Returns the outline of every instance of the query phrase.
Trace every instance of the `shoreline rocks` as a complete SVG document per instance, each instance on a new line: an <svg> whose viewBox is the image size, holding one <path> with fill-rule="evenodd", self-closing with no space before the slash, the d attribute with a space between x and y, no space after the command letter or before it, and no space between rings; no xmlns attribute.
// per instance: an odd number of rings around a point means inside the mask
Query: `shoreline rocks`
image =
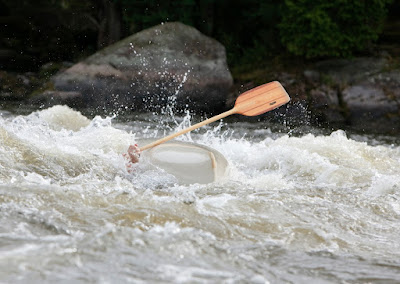
<svg viewBox="0 0 400 284"><path fill-rule="evenodd" d="M224 109L226 99L233 84L233 80L227 65L225 49L219 42L204 35L194 28L178 23L166 23L137 33L114 44L98 52L58 74L52 78L55 91L68 92L78 92L82 96L81 100L88 106L101 106L107 108L116 108L125 106L137 111L142 111L158 109L170 104L176 109L183 109L189 104L196 110L219 112Z"/></svg>
<svg viewBox="0 0 400 284"><path fill-rule="evenodd" d="M227 65L225 48L215 40L205 36L195 29L180 23L167 23L140 32L102 50L76 64L64 63L50 63L45 65L36 73L13 73L0 70L0 101L4 103L12 101L43 106L63 104L79 109L90 108L111 112L115 110L127 112L165 111L169 108L176 112L187 110L199 113L205 112L209 115L219 113L232 107L238 94L257 86L252 82L233 82L232 76ZM265 70L257 70L265 74L265 83L275 80L279 80L288 92L292 100L284 107L259 117L242 117L241 120L256 121L264 118L282 122L288 125L313 125L355 130L359 132L390 134L400 135L400 69L398 63L387 55L382 57L371 57L347 59L332 59L309 64L305 67L295 67L294 71L288 72L272 66Z"/></svg>
<svg viewBox="0 0 400 284"><path fill-rule="evenodd" d="M304 76L310 82L309 93L310 98L314 103L310 106L313 112L319 112L323 114L325 120L329 123L341 123L350 128L361 131L389 133L400 133L400 70L390 70L390 63L384 58L368 58L360 58L331 60L315 64L313 69L304 71ZM323 102L319 104L314 102L320 98Z"/></svg>

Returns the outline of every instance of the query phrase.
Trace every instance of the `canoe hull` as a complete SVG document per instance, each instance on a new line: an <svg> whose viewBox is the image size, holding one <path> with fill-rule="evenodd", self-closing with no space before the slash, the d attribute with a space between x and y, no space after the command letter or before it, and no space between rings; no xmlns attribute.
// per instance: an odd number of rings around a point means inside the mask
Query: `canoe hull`
<svg viewBox="0 0 400 284"><path fill-rule="evenodd" d="M147 160L153 165L176 177L180 184L190 184L197 183L204 184L213 182L222 179L226 174L228 163L224 156L219 152L209 147L195 143L178 141L169 141L147 150L142 153L142 158ZM139 141L139 146L141 147L154 141L157 139L144 139Z"/></svg>

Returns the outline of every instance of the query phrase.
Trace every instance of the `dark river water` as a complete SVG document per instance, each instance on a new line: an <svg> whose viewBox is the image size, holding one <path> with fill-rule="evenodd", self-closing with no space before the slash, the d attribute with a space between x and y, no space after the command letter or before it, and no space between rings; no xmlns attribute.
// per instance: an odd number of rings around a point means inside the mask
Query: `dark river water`
<svg viewBox="0 0 400 284"><path fill-rule="evenodd" d="M0 110L0 282L7 283L297 283L400 283L400 147L396 137L381 137L347 133L341 130L323 132L311 130L299 134L262 122L230 122L216 123L177 139L202 144L219 151L229 163L226 175L220 180L206 184L179 184L174 177L141 161L128 171L123 156L129 145L142 138L161 137L198 121L188 115L175 118L146 114L127 117L98 116L89 118L65 106L57 106L47 109L18 113Z"/></svg>

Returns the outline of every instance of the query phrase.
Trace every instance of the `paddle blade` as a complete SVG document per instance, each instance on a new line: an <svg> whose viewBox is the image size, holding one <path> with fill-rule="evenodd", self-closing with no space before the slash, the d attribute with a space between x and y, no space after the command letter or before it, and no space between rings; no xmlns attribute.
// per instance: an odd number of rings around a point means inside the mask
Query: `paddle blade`
<svg viewBox="0 0 400 284"><path fill-rule="evenodd" d="M272 110L290 101L290 98L286 91L280 83L275 81L262 85L245 92L238 97L235 103L234 109L236 113L241 114L247 116L256 116Z"/></svg>

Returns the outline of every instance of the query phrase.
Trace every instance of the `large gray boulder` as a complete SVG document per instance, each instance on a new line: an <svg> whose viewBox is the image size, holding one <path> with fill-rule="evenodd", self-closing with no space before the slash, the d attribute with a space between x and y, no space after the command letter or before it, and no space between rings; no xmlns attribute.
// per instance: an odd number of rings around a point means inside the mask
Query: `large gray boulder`
<svg viewBox="0 0 400 284"><path fill-rule="evenodd" d="M213 112L221 111L225 106L226 99L233 84L233 80L227 65L225 49L219 42L202 34L195 28L176 22L159 25L142 31L124 39L98 52L58 74L52 79L55 89L50 92L53 96L61 92L64 96L71 91L75 97L78 92L84 104L90 106L100 106L109 109L123 108L137 111L158 109L167 105L180 109L195 109Z"/></svg>

